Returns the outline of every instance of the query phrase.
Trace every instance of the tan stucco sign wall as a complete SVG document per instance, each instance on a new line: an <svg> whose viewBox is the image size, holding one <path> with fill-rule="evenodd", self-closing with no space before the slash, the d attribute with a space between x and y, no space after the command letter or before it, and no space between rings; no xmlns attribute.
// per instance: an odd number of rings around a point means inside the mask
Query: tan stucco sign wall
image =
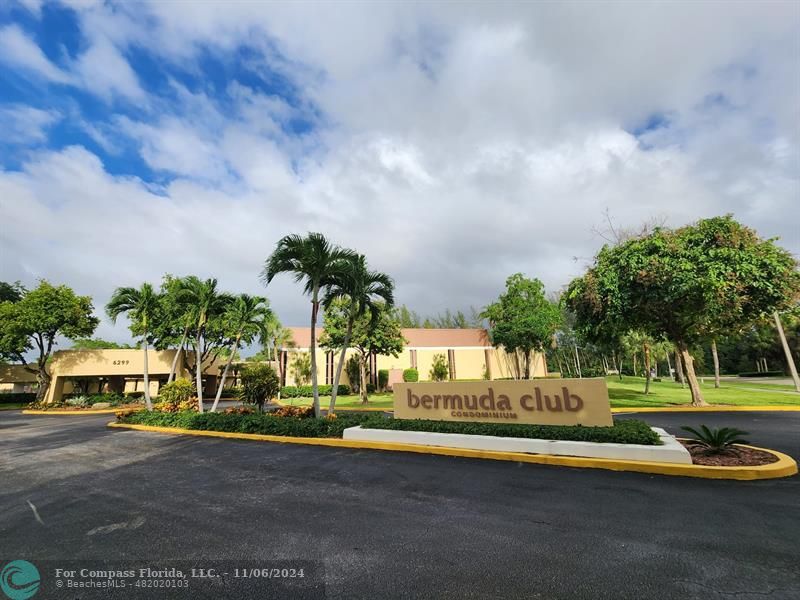
<svg viewBox="0 0 800 600"><path fill-rule="evenodd" d="M394 385L394 418L505 423L523 423L532 424L609 426L613 425L606 383L603 378L591 379L567 379L508 381L398 383Z"/></svg>

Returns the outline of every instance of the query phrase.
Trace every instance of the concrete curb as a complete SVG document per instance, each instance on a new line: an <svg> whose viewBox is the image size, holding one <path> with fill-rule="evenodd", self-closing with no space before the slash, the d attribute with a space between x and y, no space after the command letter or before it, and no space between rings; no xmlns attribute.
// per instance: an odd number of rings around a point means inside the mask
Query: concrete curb
<svg viewBox="0 0 800 600"><path fill-rule="evenodd" d="M114 414L120 411L135 411L144 410L144 407L121 407L113 409L87 410L61 410L57 409L47 410L40 410L28 409L22 410L22 414L35 415L46 415L50 416L57 415L66 415L70 416L81 415L91 415Z"/></svg>
<svg viewBox="0 0 800 600"><path fill-rule="evenodd" d="M596 468L609 470L712 479L753 480L781 478L797 474L798 470L796 462L787 455L770 449L756 448L778 456L778 461L769 465L746 467L724 467L603 459L475 450L407 444L370 442L332 438L306 438L240 433L195 430L110 422L107 427L171 434L309 445L406 452L540 464L581 468Z"/></svg>

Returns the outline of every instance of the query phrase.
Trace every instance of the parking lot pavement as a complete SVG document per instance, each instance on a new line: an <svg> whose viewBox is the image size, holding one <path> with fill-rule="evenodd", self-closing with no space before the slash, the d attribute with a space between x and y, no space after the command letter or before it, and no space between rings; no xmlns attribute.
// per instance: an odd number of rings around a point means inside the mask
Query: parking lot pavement
<svg viewBox="0 0 800 600"><path fill-rule="evenodd" d="M0 558L33 560L202 561L306 561L319 566L319 588L329 598L742 598L800 598L800 500L800 478L749 482L717 481L425 455L175 436L104 428L109 417L45 417L0 412ZM640 418L674 432L683 424L734 425L751 432L750 441L800 456L799 413L730 413L669 415L652 413L619 418ZM252 581L236 597L263 597L261 583ZM289 589L277 597L302 596L306 591ZM171 597L168 593L153 590L151 597Z"/></svg>

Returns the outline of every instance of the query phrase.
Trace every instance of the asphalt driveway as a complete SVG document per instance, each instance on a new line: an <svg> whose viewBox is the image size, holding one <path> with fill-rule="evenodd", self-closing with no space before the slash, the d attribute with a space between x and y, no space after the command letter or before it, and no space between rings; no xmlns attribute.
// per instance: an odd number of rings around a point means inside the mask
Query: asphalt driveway
<svg viewBox="0 0 800 600"><path fill-rule="evenodd" d="M261 579L245 579L211 593L195 592L192 597L458 598L653 598L800 598L800 478L752 482L717 481L434 456L174 436L104 428L109 417L51 417L2 412L0 420L0 560L26 559L37 564L115 562L206 565L306 565L308 581L271 588ZM751 442L800 456L800 413L662 414L625 415L619 418L640 418L674 432L683 424L733 425L749 431ZM96 590L57 590L43 586L39 597L101 597ZM173 598L175 591L148 589L134 597ZM133 597L105 589L102 597Z"/></svg>

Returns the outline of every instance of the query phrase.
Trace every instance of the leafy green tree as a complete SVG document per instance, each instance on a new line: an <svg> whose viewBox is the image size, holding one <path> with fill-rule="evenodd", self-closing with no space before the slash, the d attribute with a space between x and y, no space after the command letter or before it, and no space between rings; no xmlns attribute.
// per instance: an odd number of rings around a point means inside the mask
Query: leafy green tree
<svg viewBox="0 0 800 600"><path fill-rule="evenodd" d="M308 385L312 378L312 361L309 353L302 352L297 354L292 363L291 367L292 376L297 386Z"/></svg>
<svg viewBox="0 0 800 600"><path fill-rule="evenodd" d="M420 328L422 324L422 321L418 313L409 309L409 308L402 304L398 309L397 313L397 317L402 328Z"/></svg>
<svg viewBox="0 0 800 600"><path fill-rule="evenodd" d="M235 297L228 306L224 317L228 334L231 338L231 343L227 349L229 353L221 379L218 385L216 395L211 412L216 411L232 361L243 343L248 344L252 343L265 327L265 322L272 318L273 314L266 298L242 294Z"/></svg>
<svg viewBox="0 0 800 600"><path fill-rule="evenodd" d="M0 358L17 361L25 366L27 370L37 375L38 386L36 401L41 402L47 393L51 380L47 365L57 338L63 336L71 339L92 336L100 320L94 316L91 298L87 296L77 296L72 289L66 286L54 286L43 279L35 289L25 292L17 302L7 301L0 303ZM25 354L35 348L36 354L35 364L28 365Z"/></svg>
<svg viewBox="0 0 800 600"><path fill-rule="evenodd" d="M311 369L314 411L316 417L320 417L320 410L316 360L316 328L323 290L345 266L346 262L356 255L353 251L340 248L332 244L321 233L310 233L305 237L290 234L279 240L274 251L266 261L261 277L266 286L280 273L292 273L296 282L304 284L304 293L311 297Z"/></svg>
<svg viewBox="0 0 800 600"><path fill-rule="evenodd" d="M261 363L251 364L244 366L241 372L241 379L242 385L240 395L241 400L246 403L256 405L261 413L263 411L264 404L278 395L280 384L278 376L273 368L268 365Z"/></svg>
<svg viewBox="0 0 800 600"><path fill-rule="evenodd" d="M791 307L800 293L800 276L795 259L771 240L761 240L754 231L738 223L730 215L702 220L692 225L673 230L658 227L652 233L601 249L587 273L570 284L566 301L576 313L581 327L594 334L639 329L654 337L666 337L678 348L691 390L693 406L706 406L695 372L690 346L704 343L722 331L735 332L767 319L777 310Z"/></svg>
<svg viewBox="0 0 800 600"><path fill-rule="evenodd" d="M393 290L395 285L387 274L369 270L364 255L358 255L344 262L344 267L332 280L326 291L324 306L330 306L335 300L340 300L347 313L347 323L335 372L328 412L334 413L340 379L345 360L346 351L349 348L355 321L368 313L374 320L379 316L379 301L385 309L390 309L394 302Z"/></svg>
<svg viewBox="0 0 800 600"><path fill-rule="evenodd" d="M114 349L132 349L136 347L127 344L119 344L115 342L101 339L99 338L81 338L73 340L71 349L78 350L91 350Z"/></svg>
<svg viewBox="0 0 800 600"><path fill-rule="evenodd" d="M213 278L202 280L194 276L189 276L184 279L182 295L187 305L191 307L190 311L193 337L195 382L198 400L198 412L204 412L202 381L203 364L208 357L216 359L219 353L228 343L228 338L223 317L233 299L229 294L220 292L217 286L217 280Z"/></svg>
<svg viewBox="0 0 800 600"><path fill-rule="evenodd" d="M157 313L159 301L158 294L150 283L143 283L139 289L128 287L117 288L114 292L106 307L106 311L113 324L119 316L124 313L129 317L131 332L135 335L140 335L142 340L143 358L144 395L147 410L152 410L152 404L149 386L148 351L148 345L151 340L152 332L151 328L153 320Z"/></svg>
<svg viewBox="0 0 800 600"><path fill-rule="evenodd" d="M503 347L511 356L511 368L515 379L530 379L532 362L535 355L544 352L546 346L551 343L561 321L561 312L558 305L545 297L543 284L537 279L526 278L523 274L517 273L506 279L506 290L496 301L485 308L481 316L489 320L489 330L494 347Z"/></svg>
<svg viewBox="0 0 800 600"><path fill-rule="evenodd" d="M359 389L362 403L368 403L367 374L369 357L373 354L380 355L399 356L406 342L402 335L401 328L393 310L381 302L374 302L374 312L368 312L357 318L353 323L348 347L356 350L359 363ZM350 320L349 303L340 299L331 302L325 309L325 329L320 341L321 346L334 350L344 347Z"/></svg>
<svg viewBox="0 0 800 600"><path fill-rule="evenodd" d="M444 354L438 353L433 356L432 365L429 374L429 378L433 381L445 381L449 375L449 367L448 362Z"/></svg>
<svg viewBox="0 0 800 600"><path fill-rule="evenodd" d="M27 290L23 287L19 281L11 283L0 281L0 303L5 302L10 302L14 303L21 300Z"/></svg>

